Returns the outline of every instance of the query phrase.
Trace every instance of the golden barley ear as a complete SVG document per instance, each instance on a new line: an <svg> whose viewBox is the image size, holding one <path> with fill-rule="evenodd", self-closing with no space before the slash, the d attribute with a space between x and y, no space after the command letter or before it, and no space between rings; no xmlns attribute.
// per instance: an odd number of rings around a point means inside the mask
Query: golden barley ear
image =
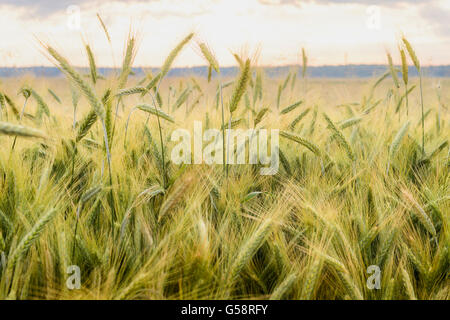
<svg viewBox="0 0 450 320"><path fill-rule="evenodd" d="M307 69L308 65L308 58L306 52L304 48L302 48L302 77L305 78L306 76Z"/></svg>
<svg viewBox="0 0 450 320"><path fill-rule="evenodd" d="M188 44L195 34L191 33L183 39L170 53L166 59L161 69L161 79L165 77L170 70L171 66L175 59L184 47L187 43Z"/></svg>
<svg viewBox="0 0 450 320"><path fill-rule="evenodd" d="M48 52L55 60L59 68L79 87L81 92L85 95L92 107L102 121L104 121L105 117L105 111L100 101L92 88L83 78L69 63L69 62L54 49L50 46L47 45L46 48Z"/></svg>
<svg viewBox="0 0 450 320"><path fill-rule="evenodd" d="M402 49L400 49L400 52L402 64L402 76L404 84L407 85L408 83L408 66L405 51Z"/></svg>
<svg viewBox="0 0 450 320"><path fill-rule="evenodd" d="M411 59L413 62L417 70L420 72L420 68L421 69L419 60L412 46L405 36L402 37L403 44L404 42L405 47L409 54Z"/></svg>
<svg viewBox="0 0 450 320"><path fill-rule="evenodd" d="M208 61L210 67L216 71L216 73L220 74L220 70L218 62L216 58L211 51L207 46L205 43L200 43L199 46L204 58Z"/></svg>
<svg viewBox="0 0 450 320"><path fill-rule="evenodd" d="M389 66L390 71L395 85L397 89L400 88L399 82L398 80L397 71L394 66L391 54L388 51L387 55Z"/></svg>
<svg viewBox="0 0 450 320"><path fill-rule="evenodd" d="M86 47L86 52L88 57L90 69L91 79L94 85L96 84L98 75L97 74L97 70L94 56L89 44L86 44L85 49Z"/></svg>
<svg viewBox="0 0 450 320"><path fill-rule="evenodd" d="M127 41L126 51L123 59L121 72L119 76L119 79L118 88L122 88L126 85L129 75L132 74L132 66L136 53L137 48L136 45L136 36L131 34L129 34Z"/></svg>

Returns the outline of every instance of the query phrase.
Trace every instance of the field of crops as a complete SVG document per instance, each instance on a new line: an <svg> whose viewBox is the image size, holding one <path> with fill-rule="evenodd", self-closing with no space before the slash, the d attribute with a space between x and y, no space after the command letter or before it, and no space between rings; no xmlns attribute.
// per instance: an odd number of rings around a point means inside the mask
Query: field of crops
<svg viewBox="0 0 450 320"><path fill-rule="evenodd" d="M250 298L273 299L449 299L450 180L449 171L449 79L408 78L406 63L412 64L420 73L421 65L408 41L404 38L401 52L387 58L386 74L372 79L333 80L308 78L307 53L303 51L303 63L284 77L268 78L253 57L235 56L241 71L235 78L220 78L220 64L206 45L189 35L169 54L158 73L149 73L143 78L134 76L131 69L137 46L133 35L128 40L121 70L109 76L99 75L90 45L86 45L86 60L90 67L89 74L77 69L53 47L42 43L42 51L65 73L65 78L45 79L28 76L0 80L0 299L233 299ZM279 168L274 175L260 175L263 164L180 164L174 163L172 133L179 128L192 132L196 121L205 129L215 128L219 134L219 146L225 146L227 129L279 130ZM175 78L166 76L178 54L193 47L203 57L210 70L208 78L193 77ZM228 143L217 156L217 160L229 159Z"/></svg>

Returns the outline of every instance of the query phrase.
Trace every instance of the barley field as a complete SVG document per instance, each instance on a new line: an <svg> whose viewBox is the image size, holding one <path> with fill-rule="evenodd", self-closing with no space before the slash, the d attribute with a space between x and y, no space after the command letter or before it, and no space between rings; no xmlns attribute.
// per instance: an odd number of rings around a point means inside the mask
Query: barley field
<svg viewBox="0 0 450 320"><path fill-rule="evenodd" d="M402 58L395 65L390 54L386 58L386 74L372 79L308 79L308 54L303 50L303 62L286 76L269 78L253 57L235 55L240 67L240 73L234 78L220 76L221 66L208 46L189 34L169 53L158 72L141 77L133 76L132 67L137 45L133 34L128 38L120 71L106 76L99 74L91 47L86 45L86 60L91 67L87 73L71 65L70 60L45 42L41 49L64 74L64 78L38 78L31 76L0 79L0 299L405 299L449 299L450 180L449 169L450 104L449 79L432 79L423 75L413 47L405 38L401 42L401 51L391 55ZM279 168L275 175L260 175L261 164L174 164L170 153L176 143L171 140L172 131L181 128L192 131L196 120L205 128L217 128L225 137L225 129L279 129ZM168 77L168 72L179 53L194 47L211 70L208 77ZM421 77L408 77L408 64L417 68ZM370 283L378 275L379 279L374 288Z"/></svg>

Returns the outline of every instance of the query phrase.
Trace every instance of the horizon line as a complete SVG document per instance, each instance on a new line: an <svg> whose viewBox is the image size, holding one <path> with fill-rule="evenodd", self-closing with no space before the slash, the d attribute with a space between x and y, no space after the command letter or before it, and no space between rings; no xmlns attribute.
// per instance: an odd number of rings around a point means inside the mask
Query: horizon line
<svg viewBox="0 0 450 320"><path fill-rule="evenodd" d="M383 64L379 63L351 63L347 64L331 64L311 65L307 65L307 68L328 67L337 67L360 66L388 66L388 63ZM27 65L23 66L0 66L0 69L19 69L42 68L58 68L58 66L52 65ZM302 64L285 64L281 65L261 65L253 66L256 68L271 68L296 67L302 67ZM171 70L176 69L208 68L208 65L193 65L191 66L179 66L171 68ZM422 68L439 67L450 67L450 63L448 64L435 64L421 65ZM132 69L160 69L162 66L133 66ZM97 64L97 69L121 69L121 67L107 66L98 66ZM85 68L90 69L89 65L72 65L72 67L77 68ZM239 68L238 64L232 65L221 66L220 68ZM401 67L401 64L393 64L397 67ZM414 64L408 64L409 67L414 67Z"/></svg>

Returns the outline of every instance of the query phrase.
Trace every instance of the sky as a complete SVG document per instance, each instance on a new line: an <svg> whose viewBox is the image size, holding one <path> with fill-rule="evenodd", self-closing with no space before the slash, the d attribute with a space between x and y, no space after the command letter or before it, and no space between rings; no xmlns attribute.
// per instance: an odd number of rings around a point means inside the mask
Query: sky
<svg viewBox="0 0 450 320"><path fill-rule="evenodd" d="M88 65L83 43L89 43L95 55L98 66L109 67L120 65L127 36L130 30L138 35L139 49L134 66L153 67L160 66L171 49L185 36L192 31L196 32L196 41L205 41L214 52L221 66L236 65L232 52L256 56L258 65L284 65L300 63L302 46L309 55L309 65L380 64L386 63L386 50L391 52L396 63L399 63L398 44L402 34L406 35L415 48L423 65L435 65L450 64L450 1L445 0L214 0L0 0L0 67L51 66L50 61L42 51L40 40L53 45L76 66ZM177 58L174 66L186 67L205 65L194 42ZM96 17L98 12L103 19L112 38L112 49Z"/></svg>

